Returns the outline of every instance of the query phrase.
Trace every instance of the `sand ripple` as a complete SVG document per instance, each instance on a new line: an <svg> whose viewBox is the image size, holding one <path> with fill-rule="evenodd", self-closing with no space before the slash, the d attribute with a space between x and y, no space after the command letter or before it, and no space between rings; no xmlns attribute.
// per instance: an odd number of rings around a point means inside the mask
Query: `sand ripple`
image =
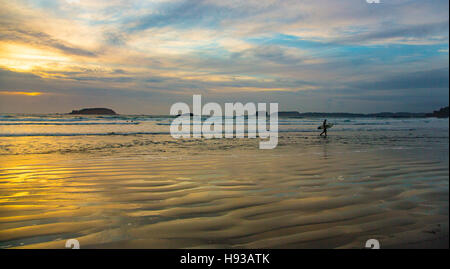
<svg viewBox="0 0 450 269"><path fill-rule="evenodd" d="M380 239L384 247L417 246L417 242L427 242L441 238L448 238L448 146L424 149L406 147L401 150L381 144L376 146L359 144L351 146L339 142L305 139L299 136L286 136L280 142L286 144L272 151L260 151L252 147L256 142L242 142L242 147L227 147L233 142L209 141L201 146L169 147L169 152L154 151L148 144L141 146L151 152L147 154L121 155L67 155L61 154L10 156L1 159L0 180L0 247L62 248L67 238L78 238L82 248L106 247L133 248L197 248L214 247L239 248L362 248L368 238Z"/></svg>

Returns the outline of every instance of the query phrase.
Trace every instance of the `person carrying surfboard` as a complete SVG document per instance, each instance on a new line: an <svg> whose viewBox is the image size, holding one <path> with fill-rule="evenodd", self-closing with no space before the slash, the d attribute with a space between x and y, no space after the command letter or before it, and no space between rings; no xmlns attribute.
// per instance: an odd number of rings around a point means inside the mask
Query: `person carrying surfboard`
<svg viewBox="0 0 450 269"><path fill-rule="evenodd" d="M319 135L322 136L324 134L326 138L327 134L327 128L328 130L327 121L326 119L323 121L322 128L323 130L321 134Z"/></svg>

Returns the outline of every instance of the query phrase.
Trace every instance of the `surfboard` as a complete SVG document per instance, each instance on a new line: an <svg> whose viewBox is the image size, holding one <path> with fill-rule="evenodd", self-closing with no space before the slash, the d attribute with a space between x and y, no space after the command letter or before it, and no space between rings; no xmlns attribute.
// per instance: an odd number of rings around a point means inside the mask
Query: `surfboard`
<svg viewBox="0 0 450 269"><path fill-rule="evenodd" d="M329 123L327 124L326 125L327 130L328 129L333 127L335 125L333 123ZM319 129L323 129L323 125L321 125L317 128Z"/></svg>

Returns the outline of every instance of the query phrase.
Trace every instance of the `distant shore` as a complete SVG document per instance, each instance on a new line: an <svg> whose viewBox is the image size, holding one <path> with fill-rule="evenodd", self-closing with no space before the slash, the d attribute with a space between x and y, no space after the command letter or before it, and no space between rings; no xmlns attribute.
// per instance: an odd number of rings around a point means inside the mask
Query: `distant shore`
<svg viewBox="0 0 450 269"><path fill-rule="evenodd" d="M302 117L325 117L323 118L331 117L329 118L336 117L362 117L385 118L424 118L428 117L447 118L449 117L449 108L448 106L436 111L431 112L433 113L422 113L400 112L390 112L370 113L366 114L360 113L334 113L314 112L310 112L302 113L295 111L281 111L278 113L279 117L295 117L293 118Z"/></svg>
<svg viewBox="0 0 450 269"><path fill-rule="evenodd" d="M301 113L297 111L282 111L278 112L278 116L284 118L297 118L314 117L329 118L338 117L355 118L359 117L378 118L425 118L429 117L444 118L449 118L449 107L447 106L439 110L428 113L397 112L390 112L368 113L367 114L361 113L347 113L333 112L329 113L321 112L307 112ZM108 108L86 108L79 110L74 110L68 114L75 115L120 115L113 110ZM192 117L193 113L188 114Z"/></svg>

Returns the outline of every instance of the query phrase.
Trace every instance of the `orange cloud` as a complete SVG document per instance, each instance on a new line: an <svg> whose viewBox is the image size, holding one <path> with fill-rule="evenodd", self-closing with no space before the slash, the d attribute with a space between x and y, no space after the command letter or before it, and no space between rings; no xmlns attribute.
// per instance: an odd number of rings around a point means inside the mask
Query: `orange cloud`
<svg viewBox="0 0 450 269"><path fill-rule="evenodd" d="M44 93L40 92L31 92L15 91L0 91L0 94L7 95L19 95L34 96L38 96Z"/></svg>

